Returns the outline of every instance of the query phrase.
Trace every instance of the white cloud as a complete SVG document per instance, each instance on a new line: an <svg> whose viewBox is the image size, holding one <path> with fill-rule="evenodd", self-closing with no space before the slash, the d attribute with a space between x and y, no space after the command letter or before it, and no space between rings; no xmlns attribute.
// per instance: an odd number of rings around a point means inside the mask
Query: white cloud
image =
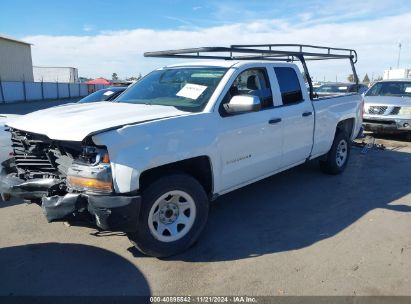
<svg viewBox="0 0 411 304"><path fill-rule="evenodd" d="M83 27L83 31L88 32L92 31L94 28L94 26L89 24L84 24Z"/></svg>
<svg viewBox="0 0 411 304"><path fill-rule="evenodd" d="M197 28L197 27L194 23L181 18L169 16L165 16L165 18L171 20L176 21L181 24L183 24L178 28L182 28L182 29L190 27L193 28Z"/></svg>
<svg viewBox="0 0 411 304"><path fill-rule="evenodd" d="M313 15L312 13L307 12L297 15L299 16L301 20L305 22L310 20L311 18L312 20Z"/></svg>
<svg viewBox="0 0 411 304"><path fill-rule="evenodd" d="M391 66L395 67L398 53L398 40L402 42L401 63L411 68L411 23L406 21L411 19L411 11L399 15L380 18L375 20L357 21L338 23L328 20L321 24L315 23L311 24L309 16L296 16L295 20L261 20L250 23L238 23L205 28L169 30L138 29L106 32L102 32L96 35L76 36L36 36L24 37L23 40L33 43L33 61L34 65L61 66L71 66L79 68L79 75L93 77L101 76L110 77L113 72L117 72L120 77L124 77L146 73L155 68L174 61L165 59L143 58L143 52L150 51L189 47L212 46L226 46L231 44L272 43L298 43L353 48L357 50L359 57L357 71L361 78L367 73L371 76L382 75L383 70ZM340 80L344 80L349 71L348 63L340 72L341 64L330 64L322 62L323 69L314 65L314 76L321 80L324 76L331 80L335 80L335 75Z"/></svg>

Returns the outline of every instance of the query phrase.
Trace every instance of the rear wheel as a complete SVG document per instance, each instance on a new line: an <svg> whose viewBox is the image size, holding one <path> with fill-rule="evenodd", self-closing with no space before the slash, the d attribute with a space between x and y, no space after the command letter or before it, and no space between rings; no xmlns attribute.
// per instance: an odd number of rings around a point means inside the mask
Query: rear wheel
<svg viewBox="0 0 411 304"><path fill-rule="evenodd" d="M335 137L330 151L326 154L325 158L320 160L320 166L322 170L326 173L330 174L334 174L334 175L342 173L345 169L349 159L350 154L351 144L349 137L346 132L342 130L338 130Z"/></svg>
<svg viewBox="0 0 411 304"><path fill-rule="evenodd" d="M161 178L149 186L142 194L142 204L137 231L128 234L129 239L138 250L145 254L157 257L164 257L180 253L189 247L197 240L207 221L209 204L207 196L203 188L199 182L191 176L184 174L173 174Z"/></svg>

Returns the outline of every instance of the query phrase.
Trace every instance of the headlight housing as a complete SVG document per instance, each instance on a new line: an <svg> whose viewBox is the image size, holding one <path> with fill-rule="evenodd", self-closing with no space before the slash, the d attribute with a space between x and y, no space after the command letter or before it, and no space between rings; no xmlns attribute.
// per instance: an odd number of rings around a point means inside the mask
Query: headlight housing
<svg viewBox="0 0 411 304"><path fill-rule="evenodd" d="M112 175L110 161L107 149L90 146L84 146L82 152L77 159L74 160L67 173L67 183L68 189L81 192L106 193L111 193L113 189Z"/></svg>
<svg viewBox="0 0 411 304"><path fill-rule="evenodd" d="M399 111L399 115L410 115L411 117L411 107L401 107Z"/></svg>

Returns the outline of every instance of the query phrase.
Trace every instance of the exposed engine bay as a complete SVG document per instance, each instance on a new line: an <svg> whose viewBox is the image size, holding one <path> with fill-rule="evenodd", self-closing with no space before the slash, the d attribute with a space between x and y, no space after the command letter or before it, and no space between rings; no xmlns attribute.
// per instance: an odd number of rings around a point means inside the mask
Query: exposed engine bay
<svg viewBox="0 0 411 304"><path fill-rule="evenodd" d="M1 193L8 193L14 196L18 196L41 205L47 220L51 221L64 218L69 215L81 213L87 213L92 215L98 227L105 229L116 229L116 223L127 223L124 219L131 218L122 213L138 214L127 209L129 205L135 209L135 204L129 204L136 198L132 196L121 196L113 193L113 188L110 159L106 148L94 145L91 139L87 138L81 142L71 141L54 141L45 136L10 128L13 152L10 159L3 163L3 168L0 189ZM120 214L116 215L119 211L119 207L124 207ZM117 216L121 216L124 220L118 221Z"/></svg>
<svg viewBox="0 0 411 304"><path fill-rule="evenodd" d="M95 184L97 192L102 191L111 192L111 175L109 158L106 150L92 145L93 144L89 138L82 142L64 141L54 141L43 135L36 134L10 128L13 152L12 158L7 168L9 180L22 181L21 185L15 185L16 188L28 193L20 195L27 199L33 199L40 198L45 194L48 196L59 195L63 195L69 192L81 192L87 190L87 185L92 186L92 182L88 178L96 180Z"/></svg>
<svg viewBox="0 0 411 304"><path fill-rule="evenodd" d="M81 144L73 142L54 142L44 136L13 129L10 128L13 152L13 162L11 164L15 170L15 178L25 181L25 183L19 186L26 191L35 191L32 198L28 193L25 198L31 199L40 197L47 191L48 195L59 194L65 194L67 187L65 182L67 175L68 169L73 162L74 157L77 157L81 152ZM10 178L14 175L9 174Z"/></svg>

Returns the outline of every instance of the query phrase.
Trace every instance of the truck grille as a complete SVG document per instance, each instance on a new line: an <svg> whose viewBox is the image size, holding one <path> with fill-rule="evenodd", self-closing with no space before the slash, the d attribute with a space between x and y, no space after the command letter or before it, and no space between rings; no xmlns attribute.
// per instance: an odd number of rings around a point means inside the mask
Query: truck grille
<svg viewBox="0 0 411 304"><path fill-rule="evenodd" d="M44 136L13 129L11 132L12 147L14 151L14 159L17 168L32 173L52 173L56 172L57 167L55 162L56 158L50 151L51 141Z"/></svg>
<svg viewBox="0 0 411 304"><path fill-rule="evenodd" d="M390 115L398 115L401 108L402 107L393 107L393 108L390 113Z"/></svg>
<svg viewBox="0 0 411 304"><path fill-rule="evenodd" d="M386 106L370 106L368 109L368 114L381 115L383 115L384 114L388 107Z"/></svg>

